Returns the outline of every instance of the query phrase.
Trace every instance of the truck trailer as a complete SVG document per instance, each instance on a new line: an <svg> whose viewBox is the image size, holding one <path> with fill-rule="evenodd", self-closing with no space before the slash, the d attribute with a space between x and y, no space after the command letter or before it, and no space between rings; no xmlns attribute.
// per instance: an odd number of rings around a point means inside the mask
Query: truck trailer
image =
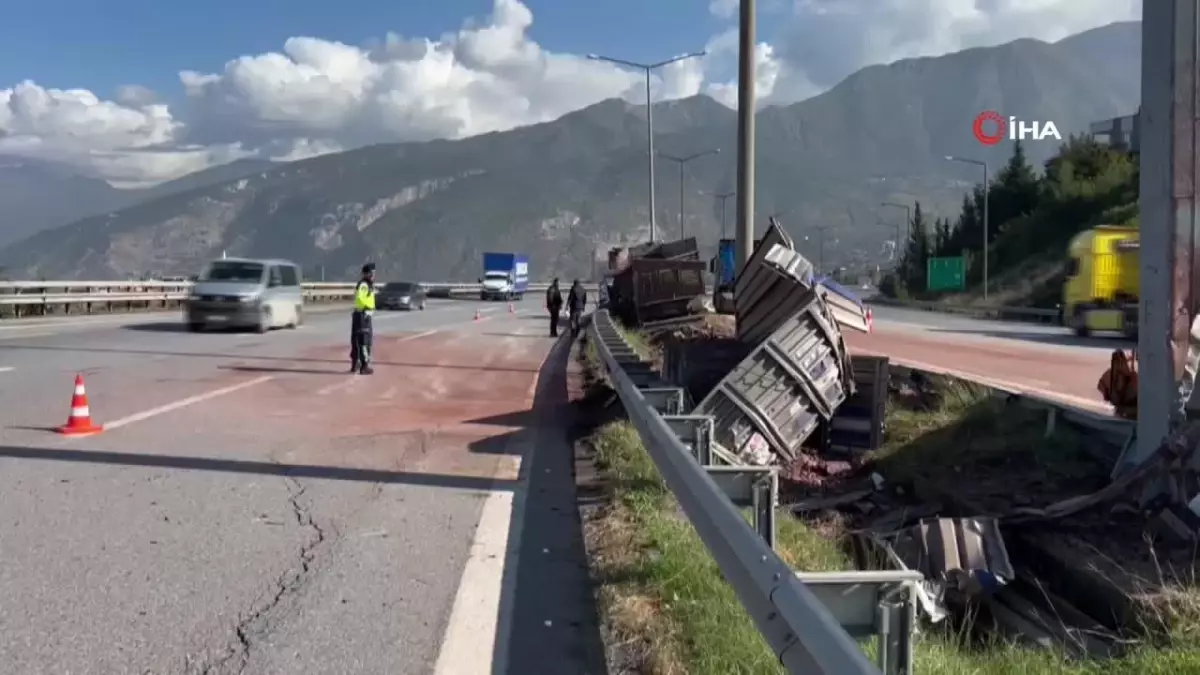
<svg viewBox="0 0 1200 675"><path fill-rule="evenodd" d="M481 286L480 299L485 301L490 300L504 301L521 300L528 287L528 259L524 254L492 252L485 252L483 256L483 274L479 281Z"/></svg>

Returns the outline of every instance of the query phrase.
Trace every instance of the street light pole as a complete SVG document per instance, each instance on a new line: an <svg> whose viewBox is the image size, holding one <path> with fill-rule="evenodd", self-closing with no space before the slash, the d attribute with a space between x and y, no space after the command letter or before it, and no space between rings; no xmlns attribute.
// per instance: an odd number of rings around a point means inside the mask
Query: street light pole
<svg viewBox="0 0 1200 675"><path fill-rule="evenodd" d="M902 209L906 212L905 229L905 233L906 239L911 236L911 226L912 222L911 215L911 208L909 205L892 202L882 202L880 206L888 206ZM899 240L896 244L900 244Z"/></svg>
<svg viewBox="0 0 1200 675"><path fill-rule="evenodd" d="M645 64L594 54L590 54L586 57L591 60L607 62L632 68L642 70L645 75L647 135L649 219L650 235L651 242L656 241L656 217L655 212L656 206L653 131L653 123L651 89L651 72L666 65L692 58L698 58L706 55L707 51L699 51L678 56L660 62Z"/></svg>
<svg viewBox="0 0 1200 675"><path fill-rule="evenodd" d="M886 206L904 209L906 213L905 228L905 235L904 240L905 248L901 250L900 245L899 227L897 227L897 240L895 253L896 259L896 271L901 274L905 271L902 267L906 257L908 240L911 238L911 208L909 205L892 202L882 202L880 206Z"/></svg>
<svg viewBox="0 0 1200 675"><path fill-rule="evenodd" d="M726 205L727 199L736 195L736 192L726 192L712 195L719 200L721 205L721 222L722 230L721 239L725 239L727 234L726 223Z"/></svg>
<svg viewBox="0 0 1200 675"><path fill-rule="evenodd" d="M680 235L682 239L684 235L684 178L685 180L684 168L687 163L699 158L720 153L720 148L703 151L682 157L673 156L669 154L660 152L659 155L663 158L677 163L679 167L679 177L680 181L679 198L679 217Z"/></svg>
<svg viewBox="0 0 1200 675"><path fill-rule="evenodd" d="M988 297L989 281L989 251L990 247L989 240L989 173L988 164L984 161L954 156L946 156L945 159L949 161L971 164L981 167L983 172L984 199L983 212L983 298L986 302Z"/></svg>

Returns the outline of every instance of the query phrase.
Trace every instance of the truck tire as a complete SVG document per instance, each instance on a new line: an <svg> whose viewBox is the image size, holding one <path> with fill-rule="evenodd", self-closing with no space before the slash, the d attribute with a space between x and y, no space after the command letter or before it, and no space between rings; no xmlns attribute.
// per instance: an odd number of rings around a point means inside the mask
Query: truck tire
<svg viewBox="0 0 1200 675"><path fill-rule="evenodd" d="M1090 333L1087 323L1085 310L1081 308L1075 311L1072 317L1071 326L1074 333L1077 337L1088 337Z"/></svg>

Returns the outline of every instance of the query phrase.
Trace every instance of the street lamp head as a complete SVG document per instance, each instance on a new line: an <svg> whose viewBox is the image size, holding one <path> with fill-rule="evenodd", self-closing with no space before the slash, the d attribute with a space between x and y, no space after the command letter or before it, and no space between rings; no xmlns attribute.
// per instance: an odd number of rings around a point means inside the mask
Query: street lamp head
<svg viewBox="0 0 1200 675"><path fill-rule="evenodd" d="M943 158L949 161L956 161L956 157L949 155L947 155Z"/></svg>

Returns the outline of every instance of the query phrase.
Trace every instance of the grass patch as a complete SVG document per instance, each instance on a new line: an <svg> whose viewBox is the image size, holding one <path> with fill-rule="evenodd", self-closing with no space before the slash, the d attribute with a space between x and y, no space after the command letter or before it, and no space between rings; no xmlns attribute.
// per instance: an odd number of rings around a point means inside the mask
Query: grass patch
<svg viewBox="0 0 1200 675"><path fill-rule="evenodd" d="M923 498L934 500L945 494L992 513L1014 506L1042 505L1104 487L1114 458L1096 454L1083 436L1063 426L1048 438L1045 434L1045 414L993 396L989 388L955 378L933 375L888 397L885 445L870 458L878 471L891 482L909 485Z"/></svg>
<svg viewBox="0 0 1200 675"><path fill-rule="evenodd" d="M585 524L602 613L611 633L631 657L637 671L654 675L740 675L775 674L783 671L666 488L634 429L624 421L605 424L590 438L610 495L601 516ZM934 626L916 636L915 672L921 675L1135 675L1200 673L1200 650L1188 643L1166 649L1138 648L1118 659L1101 662L1073 660L1058 651L1028 648L998 637L982 643ZM966 462L961 442L995 458L1005 454L1000 446L990 446L982 440L1000 431L1016 432L1015 428L1000 423L1003 404L985 399L984 391L946 381L935 400L924 400L925 408L898 404L889 410L889 442L876 458L882 470L920 480L916 467L940 453L955 451ZM780 556L798 571L832 571L852 568L840 545L838 524L805 524L781 512L777 542ZM1063 476L1076 475L1087 459L1070 455L1070 461L1056 459ZM1027 455L1045 460L1051 443L1035 444ZM959 475L952 461L942 476ZM1032 440L1020 432L1009 439Z"/></svg>

